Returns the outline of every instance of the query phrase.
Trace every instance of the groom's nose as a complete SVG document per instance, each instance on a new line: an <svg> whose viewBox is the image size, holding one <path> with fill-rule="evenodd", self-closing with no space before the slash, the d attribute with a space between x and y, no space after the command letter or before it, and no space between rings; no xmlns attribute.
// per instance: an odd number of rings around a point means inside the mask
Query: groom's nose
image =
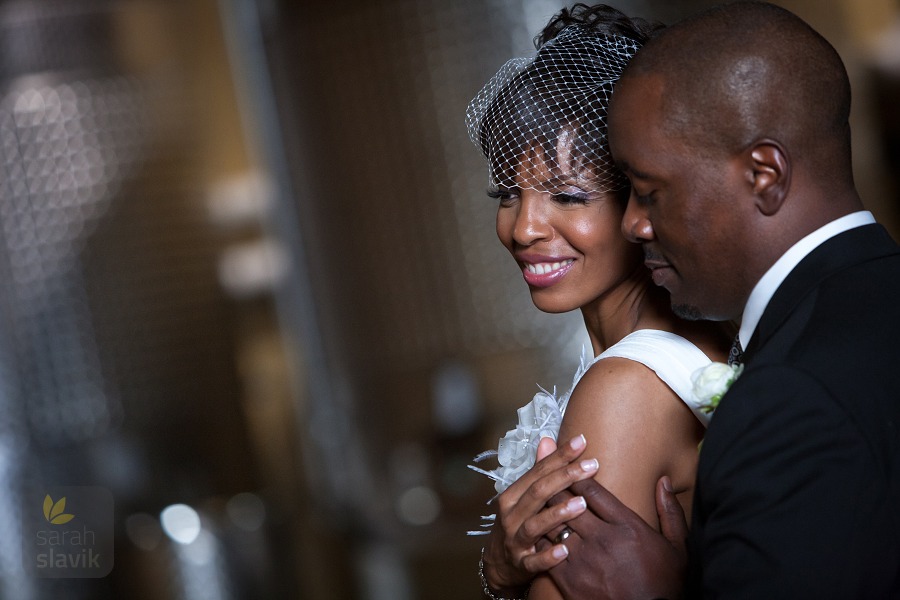
<svg viewBox="0 0 900 600"><path fill-rule="evenodd" d="M649 219L646 209L639 204L632 190L622 221L622 231L625 237L630 241L638 243L653 240L655 237L652 224Z"/></svg>

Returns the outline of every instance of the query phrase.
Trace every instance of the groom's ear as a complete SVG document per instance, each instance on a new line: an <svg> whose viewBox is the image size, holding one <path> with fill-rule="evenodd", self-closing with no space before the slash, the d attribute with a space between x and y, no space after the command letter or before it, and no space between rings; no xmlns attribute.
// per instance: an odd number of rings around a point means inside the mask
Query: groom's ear
<svg viewBox="0 0 900 600"><path fill-rule="evenodd" d="M789 191L791 176L791 166L786 152L781 144L768 138L756 142L747 150L745 156L748 163L748 178L755 196L758 209L764 216L771 216L777 213L783 204Z"/></svg>

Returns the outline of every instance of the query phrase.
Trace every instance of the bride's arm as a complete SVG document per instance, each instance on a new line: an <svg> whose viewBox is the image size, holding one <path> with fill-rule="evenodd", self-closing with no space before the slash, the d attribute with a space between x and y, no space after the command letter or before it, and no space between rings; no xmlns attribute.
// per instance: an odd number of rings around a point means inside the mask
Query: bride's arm
<svg viewBox="0 0 900 600"><path fill-rule="evenodd" d="M587 447L581 459L596 458L600 464L595 479L644 519L650 525L658 529L654 490L661 475L669 475L684 507L690 509L698 455L698 445L704 433L703 427L682 400L648 368L641 364L624 358L608 358L598 362L585 374L572 394L562 424L559 439L564 440L583 433L587 440Z"/></svg>
<svg viewBox="0 0 900 600"><path fill-rule="evenodd" d="M686 405L649 369L638 363L623 358L609 358L598 362L584 375L570 398L559 436L561 441L583 432L588 444L580 460L594 458L600 463L595 479L655 528L659 529L654 491L661 475L669 476L683 506L690 512L699 443L703 433L702 427ZM529 598L533 600L554 600L562 597L548 576L542 574L534 582Z"/></svg>

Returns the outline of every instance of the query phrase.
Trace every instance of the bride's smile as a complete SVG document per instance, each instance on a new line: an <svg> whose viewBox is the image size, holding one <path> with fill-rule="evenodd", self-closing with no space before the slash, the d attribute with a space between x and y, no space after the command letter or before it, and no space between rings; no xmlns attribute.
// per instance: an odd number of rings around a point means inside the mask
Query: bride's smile
<svg viewBox="0 0 900 600"><path fill-rule="evenodd" d="M565 162L559 165L559 159L568 155L564 148L558 148L556 163L546 164L539 149L526 152L516 170L515 185L492 193L499 201L496 223L498 237L517 262L537 308L545 312L558 313L582 308L605 296L640 269L641 258L640 247L627 241L621 234L620 225L624 209L624 200L620 194L604 191L592 168L583 166L578 171ZM570 140L561 135L560 146Z"/></svg>
<svg viewBox="0 0 900 600"><path fill-rule="evenodd" d="M529 286L541 288L548 287L560 281L566 274L574 262L574 258L560 258L546 257L524 253L517 253L516 258L523 266L523 277Z"/></svg>

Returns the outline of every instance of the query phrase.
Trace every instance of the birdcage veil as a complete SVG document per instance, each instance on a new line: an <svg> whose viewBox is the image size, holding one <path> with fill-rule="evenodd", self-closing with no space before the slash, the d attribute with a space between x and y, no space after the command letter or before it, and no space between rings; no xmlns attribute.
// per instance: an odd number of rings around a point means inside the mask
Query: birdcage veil
<svg viewBox="0 0 900 600"><path fill-rule="evenodd" d="M470 138L481 150L489 164L489 183L492 189L534 187L525 180L516 181L517 168L527 153L537 151L545 165L557 175L576 175L589 168L600 192L619 190L628 187L628 181L612 163L607 146L607 109L612 91L624 68L640 47L640 43L631 38L597 31L583 25L570 25L543 45L533 57L514 58L503 65L469 104L466 113L466 124Z"/></svg>

